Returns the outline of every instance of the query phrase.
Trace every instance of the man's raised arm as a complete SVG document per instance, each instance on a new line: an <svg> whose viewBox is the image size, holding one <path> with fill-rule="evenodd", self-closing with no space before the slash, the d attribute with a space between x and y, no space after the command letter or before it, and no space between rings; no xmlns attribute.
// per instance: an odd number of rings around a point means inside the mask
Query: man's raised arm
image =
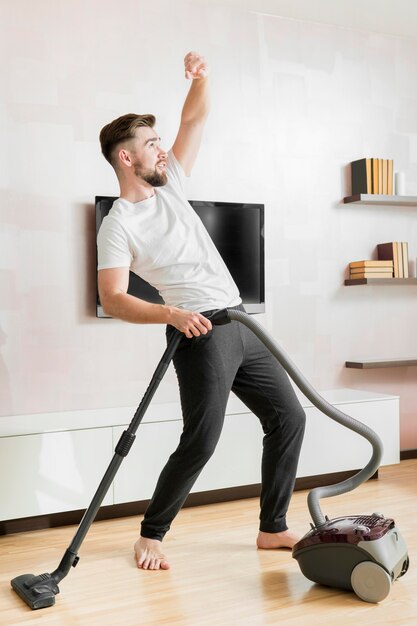
<svg viewBox="0 0 417 626"><path fill-rule="evenodd" d="M178 133L172 148L174 154L176 158L180 163L186 175L190 175L193 166L201 144L202 135L205 122L208 115L209 107L208 67L204 57L195 52L190 52L184 57L185 75L186 79L192 79L192 83L182 110L180 126Z"/></svg>

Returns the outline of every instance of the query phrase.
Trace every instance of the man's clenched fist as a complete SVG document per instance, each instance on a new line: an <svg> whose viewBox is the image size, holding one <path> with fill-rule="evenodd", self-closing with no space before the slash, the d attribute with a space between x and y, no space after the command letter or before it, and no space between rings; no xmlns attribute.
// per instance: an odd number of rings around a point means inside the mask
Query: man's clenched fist
<svg viewBox="0 0 417 626"><path fill-rule="evenodd" d="M185 77L187 79L198 79L207 78L209 71L207 63L203 56L196 52L195 51L191 51L184 57Z"/></svg>

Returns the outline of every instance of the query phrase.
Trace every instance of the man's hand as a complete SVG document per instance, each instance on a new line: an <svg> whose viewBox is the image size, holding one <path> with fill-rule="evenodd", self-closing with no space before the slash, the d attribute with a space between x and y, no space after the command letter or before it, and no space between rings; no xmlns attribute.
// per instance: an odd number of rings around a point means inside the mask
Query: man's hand
<svg viewBox="0 0 417 626"><path fill-rule="evenodd" d="M168 323L184 333L187 338L191 338L194 336L206 335L212 328L212 324L209 320L199 313L172 307L170 311L170 317Z"/></svg>
<svg viewBox="0 0 417 626"><path fill-rule="evenodd" d="M190 51L184 58L185 76L186 79L198 79L207 78L209 71L207 63L202 55L194 51Z"/></svg>

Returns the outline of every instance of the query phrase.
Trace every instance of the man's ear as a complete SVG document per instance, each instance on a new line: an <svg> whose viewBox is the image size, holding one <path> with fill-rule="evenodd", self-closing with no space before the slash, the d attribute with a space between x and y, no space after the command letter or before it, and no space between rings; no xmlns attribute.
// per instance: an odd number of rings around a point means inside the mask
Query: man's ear
<svg viewBox="0 0 417 626"><path fill-rule="evenodd" d="M121 163L128 167L132 167L132 160L130 154L128 150L121 148L118 153L118 157Z"/></svg>

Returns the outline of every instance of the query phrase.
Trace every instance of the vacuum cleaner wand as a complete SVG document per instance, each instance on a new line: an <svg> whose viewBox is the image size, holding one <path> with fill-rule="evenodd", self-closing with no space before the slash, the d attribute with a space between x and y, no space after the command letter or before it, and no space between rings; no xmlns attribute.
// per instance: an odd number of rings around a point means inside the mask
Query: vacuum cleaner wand
<svg viewBox="0 0 417 626"><path fill-rule="evenodd" d="M180 331L176 331L172 336L164 353L156 369L138 408L135 413L129 426L123 433L115 449L115 453L105 474L89 506L85 512L75 535L56 570L51 573L45 573L38 576L31 574L25 574L11 579L11 585L14 590L31 609L45 608L55 604L55 597L60 591L58 585L63 578L68 574L71 568L76 566L79 560L77 553L91 525L95 518L103 500L123 460L129 452L135 439L137 429L170 363L183 335Z"/></svg>

